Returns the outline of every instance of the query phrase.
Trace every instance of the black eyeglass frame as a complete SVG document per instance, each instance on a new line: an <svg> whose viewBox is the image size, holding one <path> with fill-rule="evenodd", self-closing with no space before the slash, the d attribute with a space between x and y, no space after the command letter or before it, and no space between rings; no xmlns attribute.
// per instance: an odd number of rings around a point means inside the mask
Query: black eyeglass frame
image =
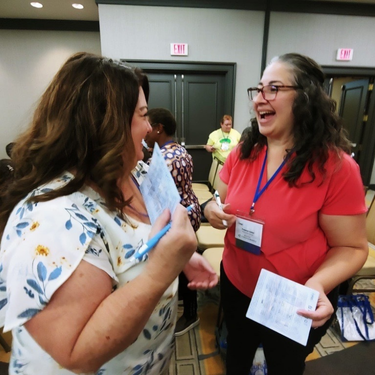
<svg viewBox="0 0 375 375"><path fill-rule="evenodd" d="M258 87L251 87L247 89L248 96L251 101L253 101L256 96L261 92L263 99L267 101L273 101L275 100L280 89L301 89L301 87L299 86L285 85L267 85L260 88ZM271 99L267 99L265 96L263 89L267 87L271 87L275 90L274 93L275 97ZM256 93L253 98L253 95L256 90ZM273 92L269 92L269 94L271 93Z"/></svg>

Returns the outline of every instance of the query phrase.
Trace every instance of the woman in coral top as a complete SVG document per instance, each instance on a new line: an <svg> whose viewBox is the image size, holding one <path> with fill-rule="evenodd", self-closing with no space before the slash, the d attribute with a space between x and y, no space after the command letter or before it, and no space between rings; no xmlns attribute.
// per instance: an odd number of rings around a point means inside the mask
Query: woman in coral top
<svg viewBox="0 0 375 375"><path fill-rule="evenodd" d="M248 375L254 355L259 344L263 345L269 375L282 374L296 375L303 373L307 356L325 333L333 318L338 296L338 285L349 278L361 268L367 258L367 244L365 226L365 215L366 209L363 185L357 163L350 156L350 145L335 110L335 103L326 94L323 87L324 77L320 66L309 57L291 53L273 59L267 67L257 87L247 89L253 104L257 119L248 138L230 153L220 174L221 181L218 190L225 204L223 213L214 201L208 203L205 209L205 215L214 227L224 229L223 220L228 222L221 272L221 290L224 315L228 330L227 345L227 375ZM319 297L316 310L311 312L300 310L298 314L312 319L312 326L306 347L247 318L246 313L262 268L319 291Z"/></svg>

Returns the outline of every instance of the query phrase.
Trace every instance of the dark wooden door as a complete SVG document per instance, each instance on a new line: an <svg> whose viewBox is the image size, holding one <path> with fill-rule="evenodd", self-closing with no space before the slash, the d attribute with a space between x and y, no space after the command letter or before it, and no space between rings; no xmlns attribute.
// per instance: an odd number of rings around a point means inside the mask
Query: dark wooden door
<svg viewBox="0 0 375 375"><path fill-rule="evenodd" d="M176 140L185 147L192 156L194 165L193 181L207 181L213 156L204 149L209 134L220 126L220 120L225 113L233 116L234 98L234 64L230 68L218 65L194 64L186 64L169 66L165 63L130 62L140 67L147 73L150 84L150 95L148 105L150 109L160 107L169 109L175 116L177 124Z"/></svg>
<svg viewBox="0 0 375 375"><path fill-rule="evenodd" d="M223 116L225 83L224 76L219 74L191 74L187 73L183 74L148 73L150 85L150 95L148 105L150 109L160 107L169 109L175 116L177 123L176 137L178 142L186 148L193 158L194 168L193 177L194 181L204 181L208 179L208 174L212 159L212 155L203 148L207 141L208 136L211 132L219 127L220 119Z"/></svg>
<svg viewBox="0 0 375 375"><path fill-rule="evenodd" d="M348 132L349 138L352 144L352 155L358 163L361 169L362 178L365 185L368 185L372 173L368 170L368 158L373 158L373 156L368 153L372 153L368 147L365 138L368 131L366 128L368 118L369 102L371 91L369 90L370 84L370 78L365 78L359 80L346 83L342 86L342 91L339 111L339 115L343 118L344 126Z"/></svg>
<svg viewBox="0 0 375 375"><path fill-rule="evenodd" d="M361 79L361 80L345 83L342 87L341 102L340 100L339 115L344 119L344 125L349 134L349 138L352 143L354 157L357 158L361 143L361 139L364 123L364 117L366 113L366 102L369 83L369 79Z"/></svg>

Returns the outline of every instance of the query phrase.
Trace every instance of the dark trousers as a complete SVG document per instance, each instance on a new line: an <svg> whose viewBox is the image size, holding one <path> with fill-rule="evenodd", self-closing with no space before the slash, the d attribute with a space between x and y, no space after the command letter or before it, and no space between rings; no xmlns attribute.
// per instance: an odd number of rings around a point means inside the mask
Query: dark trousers
<svg viewBox="0 0 375 375"><path fill-rule="evenodd" d="M186 319L193 319L197 317L197 290L192 290L187 287L188 280L182 271L179 275L179 287L178 292L179 300L183 301L184 310L183 314Z"/></svg>
<svg viewBox="0 0 375 375"><path fill-rule="evenodd" d="M221 275L220 279L221 297L225 322L228 329L226 363L227 375L248 375L253 361L254 356L259 344L262 344L267 364L268 375L299 375L303 374L305 366L305 359L313 350L315 346L326 332L332 322L335 314L321 327L315 329L311 329L310 332L307 345L304 346L257 323L247 318L246 315L250 302L250 298L240 292L228 279L221 263ZM327 295L336 310L338 295L338 287Z"/></svg>

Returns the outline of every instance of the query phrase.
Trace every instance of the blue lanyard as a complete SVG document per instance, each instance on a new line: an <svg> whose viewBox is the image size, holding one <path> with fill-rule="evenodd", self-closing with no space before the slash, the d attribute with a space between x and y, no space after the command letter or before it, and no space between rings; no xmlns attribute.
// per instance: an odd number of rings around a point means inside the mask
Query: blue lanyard
<svg viewBox="0 0 375 375"><path fill-rule="evenodd" d="M261 190L260 191L260 186L262 179L266 163L268 150L266 148L266 153L264 159L262 167L258 181L255 193L253 200L253 202L250 209L250 214L253 214L255 211L254 206L255 208L255 204L260 197L277 175L283 167L287 161L292 152L289 152L281 164L275 172L267 182Z"/></svg>

